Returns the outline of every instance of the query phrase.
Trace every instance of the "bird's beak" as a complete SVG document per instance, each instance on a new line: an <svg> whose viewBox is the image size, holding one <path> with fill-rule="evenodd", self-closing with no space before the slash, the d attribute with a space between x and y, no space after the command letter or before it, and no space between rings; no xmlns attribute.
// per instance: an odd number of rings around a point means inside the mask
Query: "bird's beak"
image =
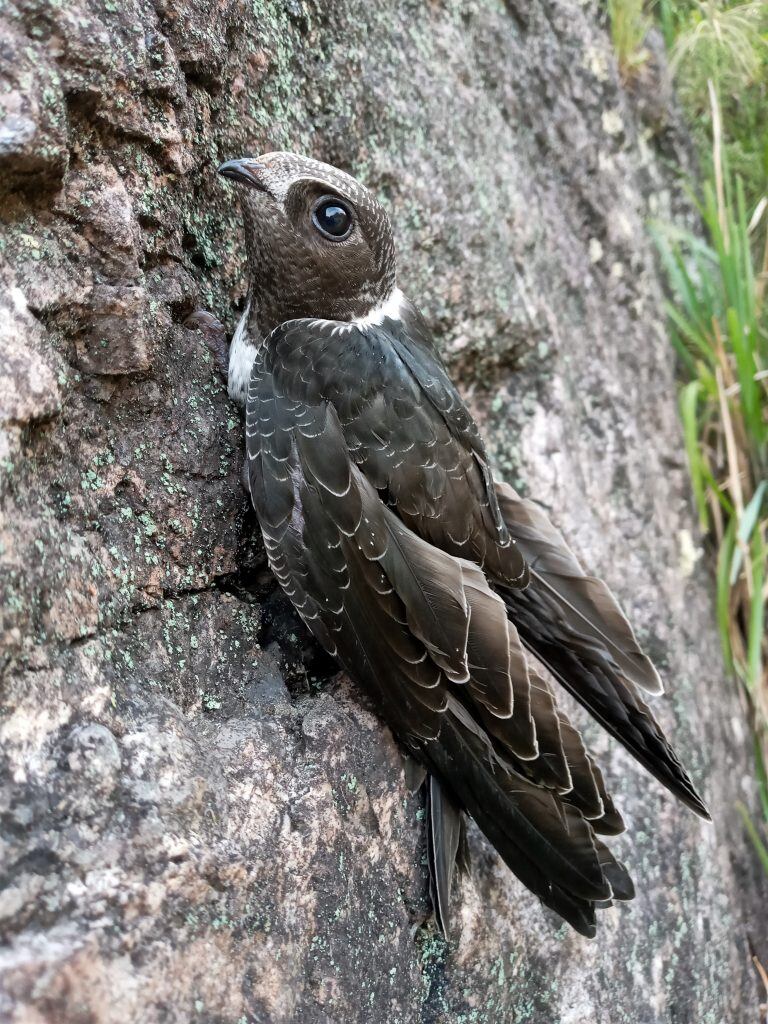
<svg viewBox="0 0 768 1024"><path fill-rule="evenodd" d="M218 168L218 173L235 181L245 183L250 187L263 192L269 192L264 179L266 166L253 159L244 158L237 160L231 160L221 164Z"/></svg>

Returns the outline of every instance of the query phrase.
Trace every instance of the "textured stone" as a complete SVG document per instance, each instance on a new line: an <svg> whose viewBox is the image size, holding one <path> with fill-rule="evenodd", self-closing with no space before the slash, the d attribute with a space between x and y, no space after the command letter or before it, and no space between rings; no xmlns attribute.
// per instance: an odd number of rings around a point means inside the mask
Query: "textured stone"
<svg viewBox="0 0 768 1024"><path fill-rule="evenodd" d="M75 340L79 367L88 372L114 375L143 372L149 369L150 363L145 326L145 321L148 315L146 290L140 287L99 285L90 292L88 305L79 313L86 328Z"/></svg>
<svg viewBox="0 0 768 1024"><path fill-rule="evenodd" d="M25 190L38 190L49 185L53 187L60 182L68 163L68 147L66 113L60 80L54 64L48 60L45 50L9 24L5 24L0 44L0 185L11 183Z"/></svg>
<svg viewBox="0 0 768 1024"><path fill-rule="evenodd" d="M0 367L0 426L29 424L34 421L49 419L60 411L60 394L54 373L45 356L44 331L29 311L23 292L16 286L11 284L0 295L0 352L2 356Z"/></svg>
<svg viewBox="0 0 768 1024"><path fill-rule="evenodd" d="M128 0L120 5L23 0L2 9L26 95L8 114L29 118L37 134L16 133L18 158L0 154L2 253L10 264L0 380L4 435L0 439L0 1019L20 1024L331 1022L570 1024L749 1024L757 1018L758 984L748 959L748 938L767 960L766 888L735 807L737 799L755 809L749 741L733 683L722 674L707 567L690 559L695 530L675 408L673 361L664 332L659 276L644 229L649 217L688 214L669 166L687 160L685 140L659 89L621 89L600 4L575 0L444 2ZM537 905L472 830L473 871L456 888L456 936L447 945L429 928L421 798L409 794L393 738L301 628L271 581L240 483L242 426L222 387L204 308L232 329L245 292L242 230L232 187L215 176L218 160L278 148L293 148L345 166L384 196L397 229L403 288L419 301L489 438L498 473L543 500L580 553L619 593L670 685L657 710L715 812L709 828L678 807L593 725L587 730L630 827L613 845L638 882L635 903L602 914L600 935L591 943L570 933Z"/></svg>

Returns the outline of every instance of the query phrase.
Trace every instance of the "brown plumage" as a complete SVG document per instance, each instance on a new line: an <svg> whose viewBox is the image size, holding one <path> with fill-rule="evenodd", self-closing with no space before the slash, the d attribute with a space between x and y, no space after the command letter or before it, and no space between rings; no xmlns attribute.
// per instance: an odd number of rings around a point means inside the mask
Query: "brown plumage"
<svg viewBox="0 0 768 1024"><path fill-rule="evenodd" d="M639 691L660 692L660 680L607 587L584 572L542 510L492 478L482 439L437 353L425 322L395 286L395 250L389 219L371 194L350 176L315 161L279 153L222 165L221 172L250 186L244 194L251 286L250 299L230 354L230 392L246 405L247 477L273 572L305 622L375 703L403 746L428 772L428 857L437 923L447 932L452 866L463 848L461 812L468 812L522 882L584 935L595 934L595 910L633 896L631 879L598 836L618 834L624 828L597 767L554 696L531 653L666 787L703 817L707 811Z"/></svg>

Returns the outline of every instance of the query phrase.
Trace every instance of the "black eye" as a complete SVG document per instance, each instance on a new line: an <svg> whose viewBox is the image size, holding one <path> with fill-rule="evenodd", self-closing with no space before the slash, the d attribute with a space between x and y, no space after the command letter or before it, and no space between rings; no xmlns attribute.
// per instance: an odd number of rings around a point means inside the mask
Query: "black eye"
<svg viewBox="0 0 768 1024"><path fill-rule="evenodd" d="M325 236L335 240L341 240L347 237L351 230L353 221L351 212L340 200L327 198L320 201L312 212L312 221L316 228Z"/></svg>

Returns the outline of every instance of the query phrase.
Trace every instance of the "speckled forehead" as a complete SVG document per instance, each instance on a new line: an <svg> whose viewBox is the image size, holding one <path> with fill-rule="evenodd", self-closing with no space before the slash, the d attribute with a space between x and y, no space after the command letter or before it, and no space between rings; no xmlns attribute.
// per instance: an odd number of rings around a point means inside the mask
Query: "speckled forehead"
<svg viewBox="0 0 768 1024"><path fill-rule="evenodd" d="M258 163L269 170L269 186L276 198L283 202L291 185L301 179L317 180L328 185L333 190L357 204L368 207L379 208L377 201L370 191L350 175L330 165L314 159L287 152L272 152L257 157Z"/></svg>

